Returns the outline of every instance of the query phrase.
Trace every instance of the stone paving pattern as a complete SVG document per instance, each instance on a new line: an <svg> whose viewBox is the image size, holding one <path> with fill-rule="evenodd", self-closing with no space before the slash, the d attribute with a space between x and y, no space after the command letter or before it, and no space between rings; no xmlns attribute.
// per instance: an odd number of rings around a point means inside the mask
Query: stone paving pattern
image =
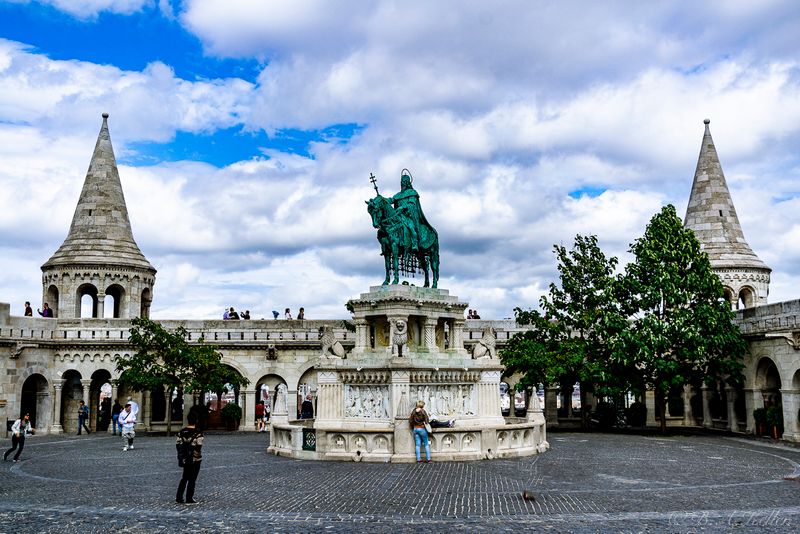
<svg viewBox="0 0 800 534"><path fill-rule="evenodd" d="M474 531L479 532L525 532L548 529L560 532L627 531L705 532L732 531L786 532L800 529L800 482L782 478L800 470L800 450L748 440L710 436L651 436L600 434L550 434L552 450L540 456L515 460L420 464L379 464L300 461L266 455L267 435L250 433L208 435L196 496L203 504L191 507L172 502L179 477L173 438L161 436L137 436L134 451L123 452L121 439L108 436L33 436L27 440L22 462L0 464L0 532L410 532ZM522 491L531 490L536 500L524 501Z"/></svg>

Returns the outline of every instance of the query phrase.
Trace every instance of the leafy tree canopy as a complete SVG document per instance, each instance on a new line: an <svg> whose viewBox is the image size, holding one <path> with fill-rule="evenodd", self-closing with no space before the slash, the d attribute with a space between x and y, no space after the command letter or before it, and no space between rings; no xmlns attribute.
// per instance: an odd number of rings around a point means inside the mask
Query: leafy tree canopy
<svg viewBox="0 0 800 534"><path fill-rule="evenodd" d="M546 384L569 383L590 378L596 382L605 382L600 364L607 359L608 347L606 340L609 332L620 327L621 322L615 297L613 273L618 261L615 257L607 258L599 247L596 236L576 236L572 249L556 245L553 250L557 258L560 284L551 283L548 294L540 299L540 310L515 309L517 323L531 328L515 335L500 356L509 373L522 373L521 387L530 387L540 382Z"/></svg>
<svg viewBox="0 0 800 534"><path fill-rule="evenodd" d="M633 243L630 250L636 259L627 266L625 274L619 278L619 289L624 311L630 319L629 325L618 336L612 360L619 366L638 376L643 385L655 391L658 411L665 430L666 397L672 388L701 381L709 383L725 378L734 384L741 379L742 361L745 345L737 326L732 322L733 313L724 297L720 279L712 272L709 260L692 231L684 227L673 205L668 205L652 218L643 236Z"/></svg>

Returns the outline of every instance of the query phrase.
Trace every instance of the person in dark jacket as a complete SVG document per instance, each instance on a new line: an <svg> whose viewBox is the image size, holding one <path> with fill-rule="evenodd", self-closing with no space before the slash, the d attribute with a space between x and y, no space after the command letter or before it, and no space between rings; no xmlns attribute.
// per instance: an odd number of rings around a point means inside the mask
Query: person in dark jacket
<svg viewBox="0 0 800 534"><path fill-rule="evenodd" d="M314 419L314 409L312 399L312 395L308 394L303 402L301 406L301 419Z"/></svg>
<svg viewBox="0 0 800 534"><path fill-rule="evenodd" d="M416 462L421 462L421 446L424 446L426 455L426 462L430 464L431 460L428 433L425 425L430 423L427 412L424 410L425 402L421 400L418 400L415 408L409 417L409 421L414 435L415 443Z"/></svg>
<svg viewBox="0 0 800 534"><path fill-rule="evenodd" d="M203 433L196 427L198 420L198 416L196 412L190 412L187 417L187 426L178 433L176 445L179 459L179 466L182 463L183 470L181 479L177 490L175 502L178 503L195 504L199 504L199 501L194 500L195 484L198 477L202 459L201 451L204 440ZM181 458L181 449L184 444L190 446L191 452L190 456L185 460Z"/></svg>

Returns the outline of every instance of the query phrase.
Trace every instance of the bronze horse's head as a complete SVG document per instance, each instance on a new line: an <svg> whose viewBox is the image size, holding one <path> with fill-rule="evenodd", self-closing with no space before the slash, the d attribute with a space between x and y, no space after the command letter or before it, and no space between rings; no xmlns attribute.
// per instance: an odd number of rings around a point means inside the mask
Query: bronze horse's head
<svg viewBox="0 0 800 534"><path fill-rule="evenodd" d="M379 229L381 223L385 216L384 213L384 207L386 203L386 199L381 196L377 196L366 202L368 208L368 212L372 219L373 228Z"/></svg>

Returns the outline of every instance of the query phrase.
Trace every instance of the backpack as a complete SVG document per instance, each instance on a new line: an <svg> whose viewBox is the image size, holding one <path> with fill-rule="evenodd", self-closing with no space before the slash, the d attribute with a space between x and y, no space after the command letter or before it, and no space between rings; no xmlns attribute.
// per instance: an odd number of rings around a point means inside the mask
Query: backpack
<svg viewBox="0 0 800 534"><path fill-rule="evenodd" d="M188 442L186 437L180 437L180 441L176 444L178 463L178 467L184 467L189 464L193 463L193 450L194 448L192 443L196 435L196 431L188 437Z"/></svg>

